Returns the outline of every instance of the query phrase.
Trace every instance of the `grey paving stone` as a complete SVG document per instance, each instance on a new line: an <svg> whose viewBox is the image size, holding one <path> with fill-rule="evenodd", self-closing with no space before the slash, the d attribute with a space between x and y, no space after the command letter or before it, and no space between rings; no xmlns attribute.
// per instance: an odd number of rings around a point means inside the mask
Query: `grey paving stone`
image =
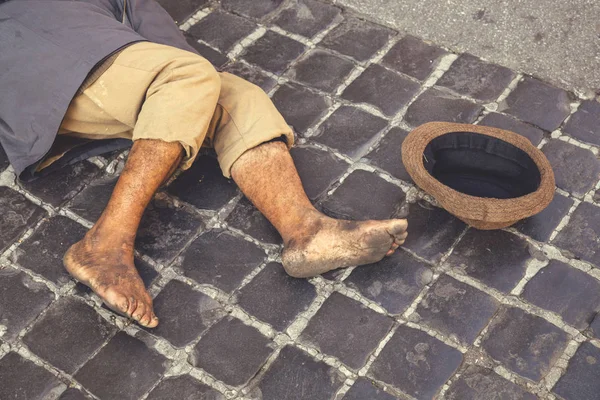
<svg viewBox="0 0 600 400"><path fill-rule="evenodd" d="M374 64L369 67L345 89L341 96L345 99L357 103L366 103L376 107L389 117L393 116L412 99L419 89L419 85L411 80L393 71L387 69L377 64Z"/></svg>
<svg viewBox="0 0 600 400"><path fill-rule="evenodd" d="M573 205L574 201L569 198L556 193L554 198L548 207L538 214L517 223L514 227L521 232L541 242L546 242Z"/></svg>
<svg viewBox="0 0 600 400"><path fill-rule="evenodd" d="M0 145L0 172L4 171L10 164L7 156L3 148Z"/></svg>
<svg viewBox="0 0 600 400"><path fill-rule="evenodd" d="M188 375L183 375L163 380L155 389L150 392L146 400L170 400L174 399L189 400L225 400L225 398L222 394L211 388L205 385Z"/></svg>
<svg viewBox="0 0 600 400"><path fill-rule="evenodd" d="M203 41L222 51L227 52L239 41L254 31L258 27L255 23L244 18L217 10L202 19L196 24L191 27L188 32L194 37Z"/></svg>
<svg viewBox="0 0 600 400"><path fill-rule="evenodd" d="M95 165L87 161L83 161L71 166L62 168L57 171L40 178L31 182L20 182L20 186L44 201L58 207L81 191L86 185L100 174L100 169Z"/></svg>
<svg viewBox="0 0 600 400"><path fill-rule="evenodd" d="M287 346L280 353L278 357L266 373L259 385L259 389L264 399L310 400L327 400L332 398L342 384L344 380L339 373L323 363L315 361L299 349Z"/></svg>
<svg viewBox="0 0 600 400"><path fill-rule="evenodd" d="M462 95L468 96L475 99L486 102L495 100L505 90L515 77L515 73L509 69L498 65L486 62L470 54L465 53L460 55L454 62L447 71L436 83L436 85L448 88Z"/></svg>
<svg viewBox="0 0 600 400"><path fill-rule="evenodd" d="M570 361L566 372L557 383L553 390L557 394L566 400L596 400L600 391L600 380L597 379L600 374L600 350L592 344L585 342L580 346L575 355Z"/></svg>
<svg viewBox="0 0 600 400"><path fill-rule="evenodd" d="M589 203L582 202L577 208L571 216L569 223L561 231L553 242L556 245L571 252L574 256L600 266L600 208Z"/></svg>
<svg viewBox="0 0 600 400"><path fill-rule="evenodd" d="M430 327L447 336L454 336L464 343L471 344L493 316L498 307L498 302L492 297L483 292L443 274L419 304L416 311L420 317L420 323Z"/></svg>
<svg viewBox="0 0 600 400"><path fill-rule="evenodd" d="M270 324L276 329L282 331L295 319L298 314L306 310L316 296L316 290L307 280L292 278L286 274L281 264L275 263L270 263L249 283L238 292L237 296L238 304L252 315Z"/></svg>
<svg viewBox="0 0 600 400"><path fill-rule="evenodd" d="M289 32L302 35L306 37L311 38L334 22L341 13L340 9L332 5L313 0L298 0L291 3L289 7L282 10L272 23Z"/></svg>
<svg viewBox="0 0 600 400"><path fill-rule="evenodd" d="M42 367L35 364L31 361L25 359L16 353L12 352L4 356L0 361L0 389L0 398L4 399L19 400L40 400L50 398L54 398L65 389L65 385L49 372Z"/></svg>
<svg viewBox="0 0 600 400"><path fill-rule="evenodd" d="M331 104L330 100L301 86L294 84L288 83L281 86L273 95L272 99L277 108L285 118L288 124L292 126L297 133L302 134L315 123L316 123L325 112L329 108Z"/></svg>
<svg viewBox="0 0 600 400"><path fill-rule="evenodd" d="M75 388L71 388L67 390L59 397L59 400L87 400L88 398L82 392Z"/></svg>
<svg viewBox="0 0 600 400"><path fill-rule="evenodd" d="M324 303L311 320L301 336L301 340L311 344L323 353L332 355L353 369L358 370L363 367L371 353L375 350L379 343L389 331L394 323L392 319L369 309L356 301L336 292L334 292Z"/></svg>
<svg viewBox="0 0 600 400"><path fill-rule="evenodd" d="M550 310L562 316L563 320L581 330L588 327L600 309L600 282L596 279L585 273L559 261L552 260L549 265L536 274L527 284L522 295L526 300L542 308Z"/></svg>
<svg viewBox="0 0 600 400"><path fill-rule="evenodd" d="M67 250L74 244L82 239L88 230L78 223L66 217L61 216L57 216L47 220L35 231L33 235L26 239L15 252L13 257L18 264L38 274L43 276L58 285L63 285L71 280L69 275L63 265L63 258Z"/></svg>
<svg viewBox="0 0 600 400"><path fill-rule="evenodd" d="M426 264L413 257L409 253L398 250L391 257L386 257L377 263L356 268L344 282L350 287L359 291L362 295L379 304L389 312L393 314L402 314L419 294L425 285L429 284L433 277L433 272Z"/></svg>
<svg viewBox="0 0 600 400"><path fill-rule="evenodd" d="M500 110L512 115L523 121L534 124L547 131L552 131L559 127L564 120L570 113L570 101L569 94L563 90L549 85L536 79L529 77L525 77L512 92L505 101L505 107L500 106Z"/></svg>
<svg viewBox="0 0 600 400"><path fill-rule="evenodd" d="M257 18L262 18L276 9L284 0L253 0L251 3L246 0L223 0L221 3L223 7L227 9L248 17Z"/></svg>
<svg viewBox="0 0 600 400"><path fill-rule="evenodd" d="M454 267L462 269L468 275L482 282L487 285L508 294L522 278L525 274L527 261L531 258L527 241L505 231L479 231L471 228L458 244L447 261Z"/></svg>
<svg viewBox="0 0 600 400"><path fill-rule="evenodd" d="M253 243L231 235L228 231L212 230L203 234L190 245L182 255L181 268L186 275L201 284L210 284L229 293L239 286L244 278L264 261L266 256L265 252Z"/></svg>
<svg viewBox="0 0 600 400"><path fill-rule="evenodd" d="M600 313L597 313L591 323L588 330L589 334L594 337L600 339Z"/></svg>
<svg viewBox="0 0 600 400"><path fill-rule="evenodd" d="M282 240L276 229L269 222L252 204L247 198L243 197L238 203L226 220L227 224L234 228L241 230L262 242L270 244L281 244Z"/></svg>
<svg viewBox="0 0 600 400"><path fill-rule="evenodd" d="M600 102L592 100L588 100L582 102L577 111L568 120L563 129L564 132L582 141L600 146Z"/></svg>
<svg viewBox="0 0 600 400"><path fill-rule="evenodd" d="M113 177L109 176L98 179L94 181L89 185L73 199L69 206L72 211L91 222L96 222L101 215L109 201L118 179L118 177Z"/></svg>
<svg viewBox="0 0 600 400"><path fill-rule="evenodd" d="M387 43L390 38L397 33L392 30L370 22L350 17L326 35L321 44L324 46L354 58L359 61L365 61L369 59Z"/></svg>
<svg viewBox="0 0 600 400"><path fill-rule="evenodd" d="M282 74L290 65L294 61L305 51L305 46L301 43L295 40L271 31L267 31L267 33L249 46L243 56L245 60L275 74Z"/></svg>
<svg viewBox="0 0 600 400"><path fill-rule="evenodd" d="M427 78L436 67L441 57L447 54L446 51L420 39L409 35L407 35L392 47L382 60L382 64L397 71L421 80Z"/></svg>
<svg viewBox="0 0 600 400"><path fill-rule="evenodd" d="M219 68L225 65L230 61L228 57L222 53L202 43L198 42L198 40L189 33L185 32L184 35L188 44L197 51L200 55L208 60L215 68Z"/></svg>
<svg viewBox="0 0 600 400"><path fill-rule="evenodd" d="M211 325L226 314L220 304L206 295L193 289L185 283L172 279L154 299L154 310L160 321L159 326L149 331L154 334L165 338L176 347L181 348L193 341Z"/></svg>
<svg viewBox="0 0 600 400"><path fill-rule="evenodd" d="M314 201L324 194L328 187L340 177L348 168L348 164L344 161L334 156L330 153L316 148L306 147L295 147L291 150L291 154L305 190L309 198Z"/></svg>
<svg viewBox="0 0 600 400"><path fill-rule="evenodd" d="M136 240L136 248L154 259L155 261L167 264L180 252L193 235L194 235L205 225L200 217L181 208L176 208L161 201L154 200L147 209L142 219Z"/></svg>
<svg viewBox="0 0 600 400"><path fill-rule="evenodd" d="M166 10L177 23L182 23L199 9L207 4L209 0L158 0L159 4Z"/></svg>
<svg viewBox="0 0 600 400"><path fill-rule="evenodd" d="M0 267L0 324L6 329L1 339L9 341L17 337L20 331L27 326L32 321L54 300L54 296L44 284L34 281L27 275L11 268L4 268Z"/></svg>
<svg viewBox="0 0 600 400"><path fill-rule="evenodd" d="M238 63L233 63L224 68L225 71L242 78L258 86L266 92L268 92L276 86L276 80L268 76L262 72L255 68L249 66L243 63L237 62Z"/></svg>
<svg viewBox="0 0 600 400"><path fill-rule="evenodd" d="M30 227L40 220L45 213L43 209L32 203L21 194L7 187L0 187L0 252L2 252L11 245Z"/></svg>
<svg viewBox="0 0 600 400"><path fill-rule="evenodd" d="M433 121L438 121L460 123L473 123L482 110L481 106L472 102L435 89L429 89L415 100L408 109L404 120L410 125L415 127Z"/></svg>
<svg viewBox="0 0 600 400"><path fill-rule="evenodd" d="M413 183L412 179L406 170L402 161L401 150L402 144L408 133L402 129L396 127L387 132L376 148L371 151L366 157L374 165L388 172L395 177L404 181Z"/></svg>
<svg viewBox="0 0 600 400"><path fill-rule="evenodd" d="M509 116L497 113L489 113L479 123L479 125L489 126L511 131L519 134L527 138L536 146L540 143L544 136L544 131L534 126L515 119Z"/></svg>
<svg viewBox="0 0 600 400"><path fill-rule="evenodd" d="M246 384L259 370L273 351L270 340L254 328L244 324L238 319L226 318L211 327L202 337L194 349L193 353L190 357L190 361L194 366L202 368L216 378L229 385L240 386Z"/></svg>
<svg viewBox="0 0 600 400"><path fill-rule="evenodd" d="M475 365L469 365L461 374L460 378L452 385L445 395L446 400L480 400L484 399L511 400L536 400L538 397L526 391L517 385L499 376L491 370Z"/></svg>
<svg viewBox="0 0 600 400"><path fill-rule="evenodd" d="M197 158L191 168L184 172L174 181L169 185L168 192L176 196L180 199L195 206L200 209L207 210L218 210L237 195L237 187L233 181L224 177L218 163L217 159L209 155L204 155Z"/></svg>
<svg viewBox="0 0 600 400"><path fill-rule="evenodd" d="M344 395L343 399L346 400L393 400L397 398L374 385L372 382L367 379L363 378L359 378L353 385L348 392Z"/></svg>
<svg viewBox="0 0 600 400"><path fill-rule="evenodd" d="M428 335L424 332L403 325L399 327L372 365L368 375L392 385L410 395L419 399L432 399L446 381L451 377L462 362L462 355L459 351Z"/></svg>
<svg viewBox="0 0 600 400"><path fill-rule="evenodd" d="M353 69L354 65L350 60L320 49L314 49L299 61L295 65L289 72L289 76L297 81L317 89L327 92L332 92L344 82L346 78Z"/></svg>
<svg viewBox="0 0 600 400"><path fill-rule="evenodd" d="M444 210L433 206L424 202L415 203L410 205L408 218L409 230L409 235L404 245L404 247L429 260L436 262L448 251L464 230L466 226L463 222L454 217Z"/></svg>
<svg viewBox="0 0 600 400"><path fill-rule="evenodd" d="M68 373L73 373L84 363L115 333L117 329L97 313L94 309L78 299L71 297L67 297L59 300L51 306L43 316L36 322L31 330L24 336L23 341L31 351L60 369Z"/></svg>
<svg viewBox="0 0 600 400"><path fill-rule="evenodd" d="M387 126L387 121L364 111L358 108L349 106L342 106L335 111L318 129L314 140L318 142L326 145L352 158L356 157L367 150L372 142L380 131Z"/></svg>
<svg viewBox="0 0 600 400"><path fill-rule="evenodd" d="M322 205L323 211L327 214L333 217L343 219L361 220L378 219L387 219L393 216L398 210L405 198L404 192L398 187L370 172L363 170L355 170L346 178L342 184Z"/></svg>
<svg viewBox="0 0 600 400"><path fill-rule="evenodd" d="M550 162L555 175L556 185L578 197L582 197L584 195L594 187L600 178L600 163L591 151L568 143L561 140L551 139L542 149L542 150Z"/></svg>
<svg viewBox="0 0 600 400"><path fill-rule="evenodd" d="M544 377L562 354L569 339L567 334L540 317L534 316L516 308L503 308L494 317L482 342L482 346L492 358L496 359L509 369L518 374L534 381L538 381Z"/></svg>
<svg viewBox="0 0 600 400"><path fill-rule="evenodd" d="M150 349L141 341L128 335L124 332L120 332L73 376L74 378L97 397L109 399L133 399L138 398L144 394L157 383L166 369L167 361L165 357ZM136 384L131 384L134 377Z"/></svg>

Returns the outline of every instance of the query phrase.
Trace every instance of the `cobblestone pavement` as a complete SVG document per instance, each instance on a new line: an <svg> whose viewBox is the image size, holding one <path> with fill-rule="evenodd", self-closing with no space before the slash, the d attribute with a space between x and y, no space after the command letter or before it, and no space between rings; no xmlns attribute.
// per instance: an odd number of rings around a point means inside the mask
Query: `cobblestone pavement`
<svg viewBox="0 0 600 400"><path fill-rule="evenodd" d="M595 99L582 99L540 81L465 54L457 54L358 18L332 5L316 1L224 0L219 5L200 0L163 0L166 7L181 24L194 46L217 66L250 79L269 93L300 137L292 152L310 198L329 215L359 219L408 215L411 233L403 251L373 266L346 269L309 280L289 279L278 262L282 243L273 228L220 172L212 154L204 154L190 171L178 177L164 192L159 193L145 216L137 243L137 265L154 298L161 326L147 331L108 311L90 291L70 279L61 266L62 253L99 217L127 154L95 158L32 184L19 184L2 156L0 182L0 399L311 399L379 400L386 399L551 399L584 400L600 398L600 269L600 163L600 103ZM491 232L475 231L437 207L412 184L400 162L400 145L410 129L431 119L477 123L511 129L525 135L543 150L555 168L558 188L555 199L546 211L509 229Z"/></svg>

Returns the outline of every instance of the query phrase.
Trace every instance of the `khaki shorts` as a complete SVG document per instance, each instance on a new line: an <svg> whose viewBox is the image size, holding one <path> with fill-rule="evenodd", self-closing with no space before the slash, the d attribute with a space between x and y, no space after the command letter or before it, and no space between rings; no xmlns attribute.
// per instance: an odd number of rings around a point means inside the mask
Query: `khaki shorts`
<svg viewBox="0 0 600 400"><path fill-rule="evenodd" d="M218 73L207 60L195 54L172 47L141 41L122 50L109 68L97 79L74 98L62 123L59 134L89 139L101 139L124 138L133 140L150 139L181 143L186 152L181 168L186 169L190 167L202 146L214 148L224 175L229 178L232 165L246 151L266 142L284 136L289 147L293 146L294 134L267 95L259 87L229 73Z"/></svg>

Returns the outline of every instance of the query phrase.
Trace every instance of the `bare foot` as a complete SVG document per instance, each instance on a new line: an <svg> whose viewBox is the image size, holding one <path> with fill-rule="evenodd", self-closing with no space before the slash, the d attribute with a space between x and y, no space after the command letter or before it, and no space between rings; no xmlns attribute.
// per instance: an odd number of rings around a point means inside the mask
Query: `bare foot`
<svg viewBox="0 0 600 400"><path fill-rule="evenodd" d="M110 308L114 311L136 320L140 325L151 328L158 326L158 319L153 312L152 301L134 265L133 258L133 247L126 244L114 245L114 240L106 241L100 239L91 230L83 240L73 245L64 256L64 264L66 269L74 278L91 288L104 302Z"/></svg>
<svg viewBox="0 0 600 400"><path fill-rule="evenodd" d="M364 221L360 222L337 220L320 215L307 224L307 228L301 229L298 235L287 241L282 257L283 265L289 275L296 277L309 277L321 274L337 268L374 263L391 254L404 243L407 234L407 220Z"/></svg>

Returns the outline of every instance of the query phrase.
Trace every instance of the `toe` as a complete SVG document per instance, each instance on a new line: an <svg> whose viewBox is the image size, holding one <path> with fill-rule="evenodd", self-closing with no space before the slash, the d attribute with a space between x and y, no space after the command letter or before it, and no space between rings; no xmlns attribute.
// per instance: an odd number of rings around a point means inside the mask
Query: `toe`
<svg viewBox="0 0 600 400"><path fill-rule="evenodd" d="M132 315L132 318L137 321L143 325L142 320L146 315L146 306L143 301L138 301L137 303L137 307L135 311Z"/></svg>
<svg viewBox="0 0 600 400"><path fill-rule="evenodd" d="M149 328L154 328L159 324L159 320L153 312L152 311L150 320L145 326Z"/></svg>
<svg viewBox="0 0 600 400"><path fill-rule="evenodd" d="M403 219L401 220L397 220L391 221L391 223L389 227L388 228L388 233L393 236L396 236L402 234L407 231L408 224L407 220Z"/></svg>
<svg viewBox="0 0 600 400"><path fill-rule="evenodd" d="M138 303L136 299L132 297L130 297L128 303L129 303L129 307L126 311L125 314L128 316L132 317L137 309Z"/></svg>

